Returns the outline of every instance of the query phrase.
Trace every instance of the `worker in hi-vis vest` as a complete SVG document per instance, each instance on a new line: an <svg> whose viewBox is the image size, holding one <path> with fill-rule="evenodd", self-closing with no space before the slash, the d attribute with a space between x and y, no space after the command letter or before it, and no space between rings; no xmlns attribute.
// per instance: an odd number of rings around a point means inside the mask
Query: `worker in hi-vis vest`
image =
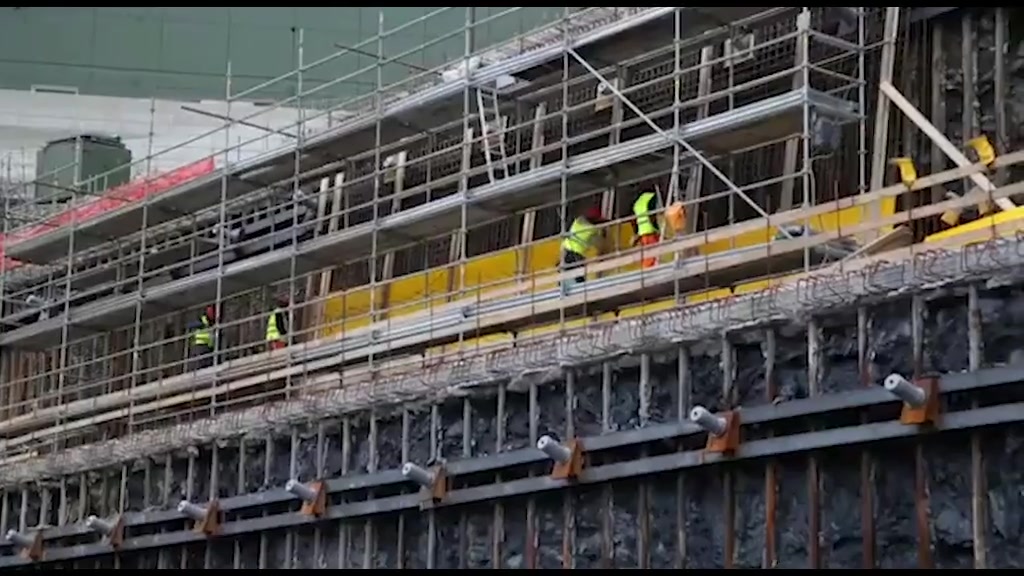
<svg viewBox="0 0 1024 576"><path fill-rule="evenodd" d="M207 306L200 315L197 321L190 323L189 328L191 334L190 338L189 355L191 362L191 370L197 370L211 366L214 359L214 333L216 322L215 306Z"/></svg>
<svg viewBox="0 0 1024 576"><path fill-rule="evenodd" d="M645 192L640 194L633 205L635 231L634 246L638 244L644 247L655 245L659 242L660 235L655 218L651 213L654 208L653 204L657 198L656 192ZM648 268L655 267L658 263L658 257L643 257L642 262L642 268Z"/></svg>
<svg viewBox="0 0 1024 576"><path fill-rule="evenodd" d="M269 316L266 327L265 339L268 350L273 350L285 348L287 340L288 318L287 309L289 305L289 299L283 296L276 299L276 307Z"/></svg>
<svg viewBox="0 0 1024 576"><path fill-rule="evenodd" d="M564 270L570 270L581 265L586 258L586 253L590 248L599 247L605 231L597 226L608 221L602 215L600 208L592 206L587 209L573 221L566 237L562 242L561 259ZM577 283L583 281L585 277L581 276L572 280Z"/></svg>

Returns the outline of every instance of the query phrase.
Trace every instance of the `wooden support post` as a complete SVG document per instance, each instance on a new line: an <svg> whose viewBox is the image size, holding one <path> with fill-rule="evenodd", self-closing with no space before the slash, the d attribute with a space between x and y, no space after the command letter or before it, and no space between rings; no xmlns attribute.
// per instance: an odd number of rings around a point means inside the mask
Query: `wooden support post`
<svg viewBox="0 0 1024 576"><path fill-rule="evenodd" d="M877 98L875 113L869 190L881 189L884 185L886 171L888 167L888 149L890 110L890 103L887 97L880 91ZM879 68L879 82L891 82L894 71L900 12L900 7L887 7L884 23L882 46ZM870 204L866 213L868 222L881 217L881 201ZM872 231L861 235L861 243L865 244L879 236L879 231Z"/></svg>
<svg viewBox="0 0 1024 576"><path fill-rule="evenodd" d="M691 167L690 177L687 182L684 203L689 214L686 223L686 233L691 234L695 232L701 206L694 203L700 198L703 186L703 167L700 163ZM706 46L701 49L700 58L700 66L698 74L698 98L705 98L711 94L713 67L709 64L714 58L714 46ZM702 103L697 110L697 120L705 119L709 114L709 103Z"/></svg>
<svg viewBox="0 0 1024 576"><path fill-rule="evenodd" d="M793 176L796 171L797 163L801 141L801 137L795 137L787 140L784 152L783 175L786 179L781 184L780 204L777 210L787 210L792 208L794 204L794 191L796 182ZM803 88L803 72L799 67L805 60L805 43L797 40L794 55L794 67L796 71L793 76L792 87L794 91ZM811 25L804 11L796 16L798 31Z"/></svg>
<svg viewBox="0 0 1024 576"><path fill-rule="evenodd" d="M381 288L380 311L373 316L377 321L387 318L389 314L390 300L392 283L389 281L393 278L395 253L392 249L384 255L381 280L384 284ZM407 151L397 152L394 170L392 200L390 213L394 214L401 210L401 195L404 189L404 181L407 156ZM384 177L387 182L390 172L386 172Z"/></svg>
<svg viewBox="0 0 1024 576"><path fill-rule="evenodd" d="M532 249L530 245L535 234L536 210L529 210L524 215L520 235L520 248L517 258L517 278L521 283L532 267ZM535 109L531 146L533 151L530 158L529 170L534 170L540 167L543 155L538 151L544 146L544 118L546 114L547 102L541 102Z"/></svg>
<svg viewBox="0 0 1024 576"><path fill-rule="evenodd" d="M964 167L972 165L971 161L924 117L890 82L884 81L880 83L880 91L885 95L944 153L959 167ZM995 186L988 177L981 173L975 172L968 177L983 191L994 191ZM996 203L1002 210L1008 210L1016 207L1014 203L1007 198L996 199Z"/></svg>

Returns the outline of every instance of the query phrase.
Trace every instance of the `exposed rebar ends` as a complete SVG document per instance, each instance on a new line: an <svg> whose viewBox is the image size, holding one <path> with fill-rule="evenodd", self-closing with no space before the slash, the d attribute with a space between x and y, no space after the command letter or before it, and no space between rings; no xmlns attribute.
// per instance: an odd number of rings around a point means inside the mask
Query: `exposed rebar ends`
<svg viewBox="0 0 1024 576"><path fill-rule="evenodd" d="M543 435L537 442L537 448L546 454L550 458L556 462L564 464L569 461L572 455L572 451L567 447L561 444L549 435Z"/></svg>
<svg viewBox="0 0 1024 576"><path fill-rule="evenodd" d="M725 418L713 414L702 406L695 406L690 412L690 420L709 433L715 436L723 436L727 430L727 423Z"/></svg>
<svg viewBox="0 0 1024 576"><path fill-rule="evenodd" d="M402 475L407 479L417 483L424 487L432 487L436 478L436 474L411 462L406 462L402 467Z"/></svg>
<svg viewBox="0 0 1024 576"><path fill-rule="evenodd" d="M317 496L317 492L304 484L295 479L290 479L285 486L285 490L297 497L306 502L313 502Z"/></svg>
<svg viewBox="0 0 1024 576"><path fill-rule="evenodd" d="M182 500L177 507L177 511L187 516L193 520L199 522L205 519L207 515L207 511L204 507L191 503L186 500Z"/></svg>
<svg viewBox="0 0 1024 576"><path fill-rule="evenodd" d="M927 394L924 389L911 383L897 373L892 373L884 379L883 385L886 390L910 406L916 408L923 406L927 400Z"/></svg>

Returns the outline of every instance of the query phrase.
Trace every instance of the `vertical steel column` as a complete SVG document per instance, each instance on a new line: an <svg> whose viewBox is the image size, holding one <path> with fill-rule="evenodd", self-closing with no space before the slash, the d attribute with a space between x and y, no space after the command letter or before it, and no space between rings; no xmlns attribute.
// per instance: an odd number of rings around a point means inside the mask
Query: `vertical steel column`
<svg viewBox="0 0 1024 576"><path fill-rule="evenodd" d="M1007 74L1008 26L1007 9L1003 7L995 7L994 52L994 114L996 126L996 133L995 144L998 152L1005 153L1009 151L1008 117L1007 108L1008 82ZM997 185L1003 185L1007 182L1008 171L1004 168L997 171Z"/></svg>
<svg viewBox="0 0 1024 576"><path fill-rule="evenodd" d="M887 154L889 135L890 107L889 98L880 90L877 96L873 132L872 155L869 190L878 190L884 185L888 158ZM900 7L887 7L886 12L879 68L879 83L892 82L896 55L896 44L899 28ZM869 204L868 220L876 220L881 217L881 203L877 201ZM873 240L879 235L877 231L865 233L861 242Z"/></svg>
<svg viewBox="0 0 1024 576"><path fill-rule="evenodd" d="M984 455L984 443L985 433L979 430L971 431L970 441L971 451L971 505L972 515L973 561L975 570L988 568L988 542L989 524L988 491ZM977 284L971 284L968 289L968 369L973 372L981 369L983 362L983 325L979 299L979 289ZM972 408L978 408L977 399L972 401Z"/></svg>
<svg viewBox="0 0 1024 576"><path fill-rule="evenodd" d="M679 471L676 476L676 492L677 506L676 510L677 550L676 567L680 569L687 569L687 527L689 523L688 509L686 501L687 492L686 471ZM678 347L677 384L677 421L682 422L687 421L687 416L692 405L691 398L692 382L690 368L690 359L689 348L681 343ZM681 440L677 443L677 450L682 451L687 449ZM677 16L679 11L677 7Z"/></svg>
<svg viewBox="0 0 1024 576"><path fill-rule="evenodd" d="M764 552L762 564L763 569L775 568L778 564L777 527L778 501L778 459L772 458L766 463L765 474L765 529ZM775 329L770 327L763 331L765 338L763 348L766 396L765 400L769 403L774 402L777 394L777 385L775 379L775 367L777 342ZM774 437L773 433L769 430L768 437Z"/></svg>
<svg viewBox="0 0 1024 576"><path fill-rule="evenodd" d="M219 210L217 250L218 264L214 306L216 318L213 329L213 363L217 366L220 362L220 355L223 349L221 324L224 317L223 292L224 257L227 247L226 243L229 237L227 233L227 198L228 176L231 162L230 155L231 144L230 137L232 122L232 63L230 57L226 64L225 88L226 116L229 120L224 124L224 148L222 152L223 163L221 179ZM188 342L190 335L186 337L185 349L186 353L186 371L194 367L189 365L188 352L190 347ZM211 398L211 410L215 410L215 400ZM215 376L213 386L218 385L218 380Z"/></svg>
<svg viewBox="0 0 1024 576"><path fill-rule="evenodd" d="M298 120L296 127L296 140L293 157L293 180L291 200L292 212L292 238L289 265L287 320L287 333L286 337L287 355L286 366L291 367L292 361L291 347L300 341L295 337L295 319L298 309L296 305L296 267L299 223L298 210L303 193L300 186L300 178L302 171L301 162L305 139L305 113L303 101L304 41L304 28L300 27L296 30L296 82L295 95ZM285 378L285 397L289 398L293 395L294 377L290 371ZM294 538L294 532L289 531L290 541Z"/></svg>

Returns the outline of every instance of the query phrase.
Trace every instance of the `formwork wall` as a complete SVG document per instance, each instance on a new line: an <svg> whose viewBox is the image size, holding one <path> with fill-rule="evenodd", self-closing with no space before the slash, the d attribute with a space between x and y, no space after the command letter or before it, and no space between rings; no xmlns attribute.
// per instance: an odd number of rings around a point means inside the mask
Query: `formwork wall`
<svg viewBox="0 0 1024 576"><path fill-rule="evenodd" d="M978 557L988 567L1024 566L1024 555L1016 544L1020 536L1021 428L1014 427L926 436L915 439L692 467L678 472L604 482L420 511L410 484L396 484L373 491L355 489L331 496L337 518L279 530L273 516L298 510L297 499L226 512L226 522L268 515L262 530L183 545L169 544L185 527L180 519L159 522L160 513L185 498L197 502L280 489L289 478L368 478L367 474L399 468L403 462L458 461L528 447L541 435L621 438L624 432L677 421L690 405L701 404L712 410L728 407L722 395L732 393L745 409L862 389L894 371L906 375L981 369L1019 359L1024 350L1024 291L1019 286L996 289L969 288L894 300L794 324L731 334L722 340L580 369L562 380L522 389L499 388L448 401L364 414L279 432L271 437L235 439L104 470L10 489L3 493L3 529L80 523L88 515L110 516L122 510L142 512L156 523L131 529L133 539L166 531L167 546L76 561L80 567L394 568L783 567L972 567ZM763 426L747 432L745 442L895 418L898 408L892 404ZM690 439L643 443L595 454L590 466L633 461L639 474L647 457L701 447ZM480 487L549 473L547 464L459 476L452 487L466 501ZM1014 400L1010 391L948 397L947 411ZM371 515L373 503L397 501L403 510Z"/></svg>

